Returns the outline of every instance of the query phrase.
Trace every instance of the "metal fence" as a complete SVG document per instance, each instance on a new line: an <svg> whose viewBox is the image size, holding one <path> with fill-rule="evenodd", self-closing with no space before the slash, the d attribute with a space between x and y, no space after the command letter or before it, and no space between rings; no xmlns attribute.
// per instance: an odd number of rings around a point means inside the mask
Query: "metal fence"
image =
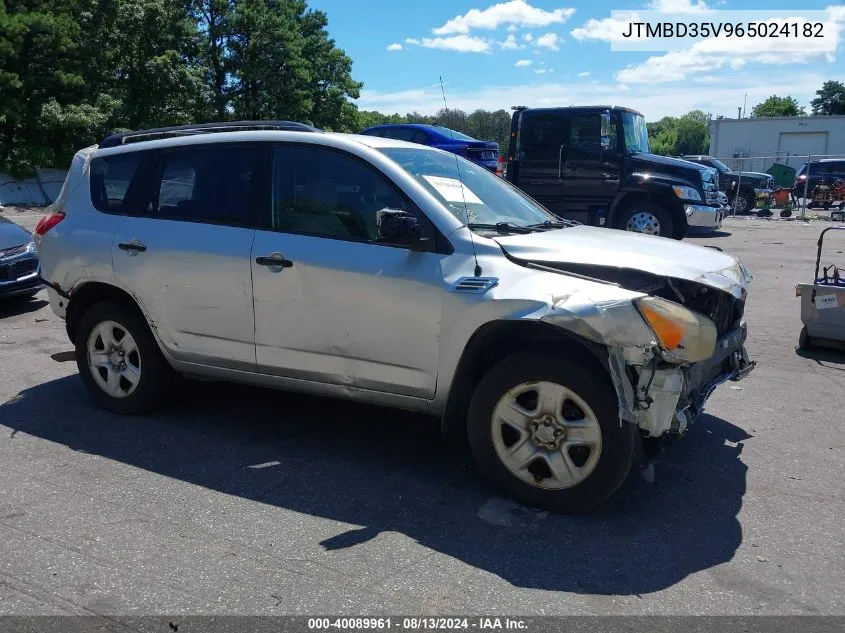
<svg viewBox="0 0 845 633"><path fill-rule="evenodd" d="M785 188L792 188L790 195L790 202L792 209L798 211L801 219L805 218L807 209L813 207L816 188L822 182L832 188L837 181L845 181L845 154L799 154L779 152L749 156L740 156L735 154L712 156L737 173L738 179L735 191L739 192L742 186L742 172L753 172L773 174L773 167L782 166L794 169L797 175L806 176L799 181L790 182ZM829 208L836 209L845 207L845 189L841 189L838 198L833 192ZM824 163L828 159L840 159L843 163ZM735 197L730 199L732 214L736 207L734 203ZM807 169L801 173L801 168L807 164Z"/></svg>

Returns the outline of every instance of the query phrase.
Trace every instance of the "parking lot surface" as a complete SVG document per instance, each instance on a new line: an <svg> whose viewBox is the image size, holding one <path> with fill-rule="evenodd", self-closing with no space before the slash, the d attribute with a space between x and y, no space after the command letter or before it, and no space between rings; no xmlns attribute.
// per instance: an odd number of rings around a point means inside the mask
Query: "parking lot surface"
<svg viewBox="0 0 845 633"><path fill-rule="evenodd" d="M750 331L749 352L759 365L747 380L722 386L688 435L659 456L652 484L636 473L601 514L561 517L516 506L488 489L468 458L445 449L432 419L389 410L234 385L185 382L174 405L152 416L122 417L97 409L79 379L62 322L52 314L42 292L33 301L0 303L0 614L516 614L845 614L845 478L845 353L795 351L801 324L794 283L812 280L817 234L830 224L729 219L717 235L689 239L739 255L755 276L746 312ZM845 239L833 235L825 262L844 264ZM31 229L41 213L6 210L8 216Z"/></svg>

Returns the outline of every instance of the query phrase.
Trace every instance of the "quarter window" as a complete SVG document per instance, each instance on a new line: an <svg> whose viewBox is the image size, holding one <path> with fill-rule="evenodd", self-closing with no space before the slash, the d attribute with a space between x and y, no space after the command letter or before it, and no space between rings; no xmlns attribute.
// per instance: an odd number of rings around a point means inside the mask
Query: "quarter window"
<svg viewBox="0 0 845 633"><path fill-rule="evenodd" d="M565 119L559 115L551 114L523 114L519 139L520 155L520 160L536 161L551 160L558 161L563 140L563 128Z"/></svg>
<svg viewBox="0 0 845 633"><path fill-rule="evenodd" d="M243 226L251 224L250 206L254 152L249 146L237 147L209 147L167 153L163 155L162 165L150 204L150 211L162 218L178 220L228 224Z"/></svg>
<svg viewBox="0 0 845 633"><path fill-rule="evenodd" d="M411 204L379 171L361 161L337 152L301 147L278 147L274 151L272 186L272 229L277 231L306 234L330 238L358 241L378 241L378 219L380 212L386 209L416 213Z"/></svg>
<svg viewBox="0 0 845 633"><path fill-rule="evenodd" d="M107 212L125 213L127 210L124 203L128 201L127 193L142 160L141 152L126 153L94 158L91 162L90 169L90 183L92 204L99 210Z"/></svg>

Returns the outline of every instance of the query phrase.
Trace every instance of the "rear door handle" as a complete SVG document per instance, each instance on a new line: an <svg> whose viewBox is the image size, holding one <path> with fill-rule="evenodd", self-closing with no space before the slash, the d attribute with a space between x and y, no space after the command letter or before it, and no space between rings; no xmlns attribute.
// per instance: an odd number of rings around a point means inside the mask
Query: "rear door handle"
<svg viewBox="0 0 845 633"><path fill-rule="evenodd" d="M293 262L285 258L280 253L274 253L269 256L256 257L256 263L263 266L281 268L289 268L293 266Z"/></svg>
<svg viewBox="0 0 845 633"><path fill-rule="evenodd" d="M118 243L118 247L122 250L132 253L137 253L146 251L147 249L146 245L136 240L135 241Z"/></svg>

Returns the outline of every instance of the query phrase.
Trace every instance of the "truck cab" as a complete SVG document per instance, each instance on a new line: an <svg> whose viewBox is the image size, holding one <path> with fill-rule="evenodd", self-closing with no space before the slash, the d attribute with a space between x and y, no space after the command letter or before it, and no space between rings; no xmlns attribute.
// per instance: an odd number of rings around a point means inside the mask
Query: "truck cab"
<svg viewBox="0 0 845 633"><path fill-rule="evenodd" d="M650 154L647 127L643 115L631 109L612 106L586 106L554 108L517 108L513 115L505 177L558 216L583 223L682 239L690 226L712 226L721 212L718 196L718 173L701 164Z"/></svg>

